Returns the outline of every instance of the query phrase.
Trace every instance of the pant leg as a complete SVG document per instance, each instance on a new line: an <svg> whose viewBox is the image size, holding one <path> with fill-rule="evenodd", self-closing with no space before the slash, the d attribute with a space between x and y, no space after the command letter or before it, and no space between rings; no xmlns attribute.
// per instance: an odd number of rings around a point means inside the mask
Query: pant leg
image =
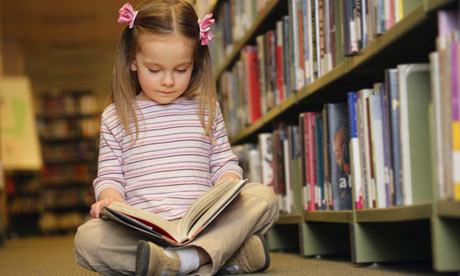
<svg viewBox="0 0 460 276"><path fill-rule="evenodd" d="M251 183L246 185L239 195L190 245L200 247L206 251L212 259L212 263L207 265L202 266L196 271L191 274L196 275L213 275L218 272L227 260L234 254L247 238L257 232L264 234L270 229L277 220L279 215L279 209L277 199L271 188L255 183Z"/></svg>
<svg viewBox="0 0 460 276"><path fill-rule="evenodd" d="M104 275L134 275L137 244L138 240L143 239L140 234L125 227L119 223L104 219L97 218L90 220L78 228L75 238L75 258L77 263L88 269L95 271Z"/></svg>

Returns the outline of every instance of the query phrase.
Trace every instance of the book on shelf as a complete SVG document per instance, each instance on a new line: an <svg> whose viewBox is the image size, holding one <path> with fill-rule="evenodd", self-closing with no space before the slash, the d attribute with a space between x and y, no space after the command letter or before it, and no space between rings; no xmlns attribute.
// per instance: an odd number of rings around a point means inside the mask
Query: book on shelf
<svg viewBox="0 0 460 276"><path fill-rule="evenodd" d="M323 210L327 209L326 200L325 184L324 169L325 171L324 164L324 149L323 126L323 120L320 112L319 114L315 116L315 135L316 147L315 151L316 155L316 179L317 187L315 197L316 201L315 205L316 205L318 209Z"/></svg>
<svg viewBox="0 0 460 276"><path fill-rule="evenodd" d="M359 143L357 117L356 105L358 100L358 92L349 92L348 95L349 124L350 126L350 147L351 179L355 194L354 200L356 209L363 209L364 189L361 170L362 166L361 152Z"/></svg>
<svg viewBox="0 0 460 276"><path fill-rule="evenodd" d="M394 205L403 205L402 175L401 152L400 127L400 111L398 87L398 74L396 68L393 68L385 70L385 77L387 101L387 106L389 114L388 117L389 121L390 145L392 169L392 177L394 188L394 196L393 201Z"/></svg>
<svg viewBox="0 0 460 276"><path fill-rule="evenodd" d="M272 188L275 193L275 186L273 165L273 144L272 146L273 137L272 133L262 133L258 135L258 139L260 150L261 175L262 183L264 185Z"/></svg>
<svg viewBox="0 0 460 276"><path fill-rule="evenodd" d="M346 103L330 103L325 105L328 124L328 148L330 176L333 207L334 210L348 210L352 209L351 184L349 179L350 169L349 151L348 147L349 141L348 112Z"/></svg>
<svg viewBox="0 0 460 276"><path fill-rule="evenodd" d="M403 201L404 205L411 205L414 203L431 200L431 183L432 179L429 120L427 110L431 102L430 77L429 64L398 64L399 93L400 99L401 141L401 153L403 184Z"/></svg>
<svg viewBox="0 0 460 276"><path fill-rule="evenodd" d="M116 201L109 205L104 207L104 216L105 216L130 228L140 232L159 244L167 246L181 246L189 243L195 239L237 196L246 184L247 180L234 181L230 180L226 180L219 184L212 187L206 192L193 202L182 218L177 222L171 222L160 216L151 212L123 203Z"/></svg>

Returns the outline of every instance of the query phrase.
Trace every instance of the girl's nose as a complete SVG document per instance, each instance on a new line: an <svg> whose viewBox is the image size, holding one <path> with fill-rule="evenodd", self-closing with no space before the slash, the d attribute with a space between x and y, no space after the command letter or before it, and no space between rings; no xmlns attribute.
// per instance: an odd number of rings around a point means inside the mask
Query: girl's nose
<svg viewBox="0 0 460 276"><path fill-rule="evenodd" d="M165 73L165 74L162 79L161 84L163 86L169 87L174 85L174 79L172 73Z"/></svg>

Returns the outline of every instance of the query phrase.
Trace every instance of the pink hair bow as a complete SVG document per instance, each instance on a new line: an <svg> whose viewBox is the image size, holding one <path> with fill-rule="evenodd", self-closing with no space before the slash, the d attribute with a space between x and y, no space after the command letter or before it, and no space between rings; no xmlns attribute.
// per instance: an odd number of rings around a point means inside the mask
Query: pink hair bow
<svg viewBox="0 0 460 276"><path fill-rule="evenodd" d="M138 11L135 11L130 3L126 3L120 8L119 13L119 17L117 21L119 23L128 23L129 28L132 28L136 17L138 13Z"/></svg>
<svg viewBox="0 0 460 276"><path fill-rule="evenodd" d="M215 20L213 18L212 20L213 14L211 13L204 17L202 21L199 18L198 22L200 27L200 33L201 45L208 45L210 40L212 40L214 37L210 30L211 30L211 26L214 24Z"/></svg>

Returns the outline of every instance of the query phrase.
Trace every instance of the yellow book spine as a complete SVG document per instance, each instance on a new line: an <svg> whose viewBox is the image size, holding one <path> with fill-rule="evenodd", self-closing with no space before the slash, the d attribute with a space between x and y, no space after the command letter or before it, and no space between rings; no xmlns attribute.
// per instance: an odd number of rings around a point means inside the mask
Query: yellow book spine
<svg viewBox="0 0 460 276"><path fill-rule="evenodd" d="M460 170L457 168L460 168L460 121L453 121L452 127L452 134L453 152L452 169L453 175L454 195L454 199L460 201Z"/></svg>

